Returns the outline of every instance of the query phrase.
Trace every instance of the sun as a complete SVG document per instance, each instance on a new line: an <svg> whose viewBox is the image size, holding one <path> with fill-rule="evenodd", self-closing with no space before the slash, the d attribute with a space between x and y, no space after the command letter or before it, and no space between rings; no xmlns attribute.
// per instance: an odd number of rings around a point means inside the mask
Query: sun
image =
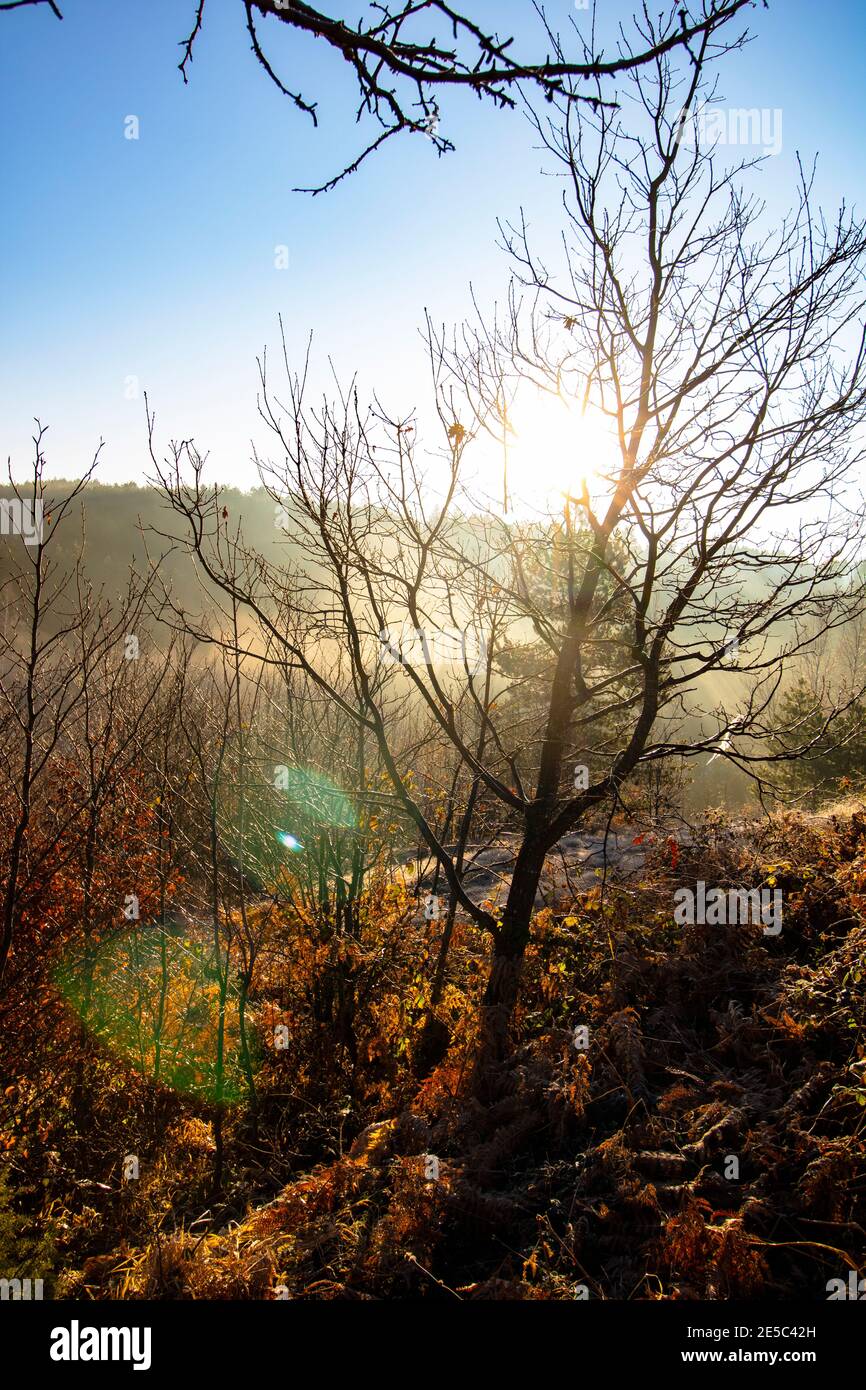
<svg viewBox="0 0 866 1390"><path fill-rule="evenodd" d="M503 499L507 476L508 512L514 515L537 515L560 509L564 496L578 496L585 485L592 499L610 490L608 480L622 467L619 446L609 420L595 407L580 408L555 394L528 389L517 397L507 416L508 427L503 445L490 451L485 461L484 480L491 495Z"/></svg>

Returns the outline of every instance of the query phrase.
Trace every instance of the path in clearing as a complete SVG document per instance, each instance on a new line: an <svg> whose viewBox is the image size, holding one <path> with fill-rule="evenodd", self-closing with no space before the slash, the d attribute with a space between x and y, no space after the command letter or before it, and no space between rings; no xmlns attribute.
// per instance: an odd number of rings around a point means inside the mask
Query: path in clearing
<svg viewBox="0 0 866 1390"><path fill-rule="evenodd" d="M585 890L599 881L597 870L616 871L618 876L629 875L642 868L646 855L645 846L633 843L639 832L633 828L621 828L615 831L575 832L564 836L549 852L536 897L536 906L540 907L566 894ZM519 835L504 833L487 846L467 846L463 884L476 905L487 899L500 903L504 901L511 878L519 844ZM432 890L435 876L435 861L429 856L422 856L419 862L416 851L406 855L397 872L409 886L421 893ZM437 890L444 900L447 896L447 885L440 871Z"/></svg>

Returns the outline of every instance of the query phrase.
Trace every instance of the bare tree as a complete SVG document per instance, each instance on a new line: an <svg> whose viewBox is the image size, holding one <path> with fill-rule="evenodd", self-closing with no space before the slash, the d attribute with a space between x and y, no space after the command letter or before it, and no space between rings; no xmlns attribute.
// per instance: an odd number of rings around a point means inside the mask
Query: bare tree
<svg viewBox="0 0 866 1390"><path fill-rule="evenodd" d="M187 479L177 457L157 471L209 582L240 599L290 661L375 739L395 797L433 854L460 909L489 931L494 945L484 1013L488 1057L504 1050L543 865L560 838L621 797L630 777L660 761L718 753L758 779L777 752L771 713L782 670L864 607L855 471L863 456L856 432L866 414L862 279L866 230L843 209L831 225L812 209L805 176L794 211L779 226L744 189L750 166L721 167L715 149L683 140L683 118L706 94L710 50L705 43L681 70L668 56L630 76L642 122L630 130L606 107L577 123L569 103L538 127L567 176L566 268L559 281L536 261L523 224L506 235L526 297L515 287L506 320L469 328L451 345L430 334L446 478L433 498L410 419L390 420L380 406L362 413L354 390L316 410L305 402L305 376L288 376L288 395L275 400L262 363L261 413L278 441L279 464L259 464L275 498L282 498L301 557L298 571L284 574L253 552L228 573L213 543L215 519L195 456ZM528 379L608 416L620 459L593 487L573 475L575 440L562 448L563 510L546 524L515 524L470 508L461 484L478 430L501 426L505 398ZM432 726L520 838L505 905L478 904L414 792L410 766L391 736L393 716L410 689ZM447 677L429 651L382 675L380 634L398 612L416 631L491 626L493 602L508 607L499 642L542 641L547 651L545 706L535 729L515 718L507 680L486 694L469 662ZM549 566L556 536L567 597L562 611L551 612L526 580L528 555ZM670 719L699 711L713 680L727 693L687 737L672 738ZM352 699L334 686L320 657L325 641L342 651L352 679ZM574 767L587 747L593 752L592 775L578 782ZM287 629L276 610L294 615Z"/></svg>
<svg viewBox="0 0 866 1390"><path fill-rule="evenodd" d="M502 38L444 0L401 0L397 5L371 4L369 18L352 23L297 0L241 0L252 51L268 78L314 125L318 124L318 104L285 84L258 28L264 18L278 21L297 35L304 34L324 42L348 65L359 93L358 121L368 116L378 131L344 170L315 189L297 190L316 193L331 189L391 137L404 132L427 135L441 156L455 147L439 130L439 99L447 89L464 89L503 108L515 107L521 89L540 90L548 101L558 97L592 106L606 98L573 85L612 79L653 61L665 53L711 39L756 0L679 0L669 8L670 21L663 38L653 39L633 49L621 46L610 58L597 45L594 22L585 41L571 23L579 42L580 56L572 59L538 8L541 35L548 48L544 58L515 55L512 38ZM179 67L186 83L196 44L205 22L206 0L195 0L193 27L182 43L183 55ZM0 11L46 4L59 20L64 16L55 0L0 0ZM648 6L643 4L641 29L651 28Z"/></svg>
<svg viewBox="0 0 866 1390"><path fill-rule="evenodd" d="M76 605L68 600L70 582L80 598L82 582L80 557L74 572L60 571L51 559L51 544L67 522L98 460L98 453L83 478L62 497L51 497L44 478L44 442L46 430L37 420L31 481L26 490L13 483L14 499L2 502L6 522L18 510L12 529L18 529L25 559L14 567L4 586L4 609L14 611L17 620L10 634L5 616L0 697L9 720L8 773L15 806L3 886L0 949L0 981L6 969L18 923L23 882L39 865L26 861L26 840L37 801L50 799L49 779L53 760L62 749L64 736L84 696L83 663L97 664L120 636L122 629L104 623L88 604ZM56 850L69 824L69 813L56 817L40 851L40 864Z"/></svg>

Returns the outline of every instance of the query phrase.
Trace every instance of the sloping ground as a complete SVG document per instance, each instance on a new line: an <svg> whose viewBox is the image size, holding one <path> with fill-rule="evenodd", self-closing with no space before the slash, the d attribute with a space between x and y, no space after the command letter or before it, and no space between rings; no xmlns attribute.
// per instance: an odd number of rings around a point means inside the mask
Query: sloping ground
<svg viewBox="0 0 866 1390"><path fill-rule="evenodd" d="M527 967L519 1029L523 1045L486 1087L484 1105L471 1093L471 1031L459 1028L446 1058L418 1087L410 1105L362 1131L345 1157L307 1173L233 1228L206 1235L180 1231L152 1246L107 1258L67 1280L68 1295L98 1297L493 1298L826 1299L828 1280L866 1269L866 1011L862 963L866 946L866 821L857 813L822 820L782 817L721 843L712 835L649 853L641 886L628 882L578 897L568 913L543 915ZM785 892L784 931L773 939L751 926L676 928L672 920L672 889L700 878L712 883L770 884ZM588 1047L575 1048L574 1026L588 1026Z"/></svg>

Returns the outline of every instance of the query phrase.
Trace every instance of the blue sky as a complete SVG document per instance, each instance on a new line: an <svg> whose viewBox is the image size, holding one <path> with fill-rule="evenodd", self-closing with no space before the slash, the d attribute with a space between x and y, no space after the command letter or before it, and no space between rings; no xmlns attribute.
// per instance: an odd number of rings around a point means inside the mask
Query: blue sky
<svg viewBox="0 0 866 1390"><path fill-rule="evenodd" d="M103 437L102 481L141 480L147 471L144 407L131 378L147 391L164 435L193 436L209 453L214 474L229 483L251 485L250 436L261 438L255 415L256 357L265 343L275 347L281 312L296 361L311 330L319 363L331 356L341 376L358 369L363 383L401 413L422 401L428 385L419 328L425 307L447 323L467 313L470 281L483 302L502 292L508 275L505 260L495 249L496 219L524 208L543 236L555 232L557 193L523 119L458 94L443 104L443 131L454 138L458 151L440 160L424 138L397 139L334 192L315 200L290 190L333 173L357 150L352 78L325 46L263 23L286 81L321 103L318 131L270 85L252 57L239 3L212 0L186 88L176 67L195 7L188 0L65 0L63 24L36 8L0 15L0 334L0 446L19 476L27 470L33 416L49 424L48 467L54 475L77 476ZM755 43L725 67L721 90L729 104L783 109L784 149L760 173L762 192L782 210L794 180L794 154L821 155L819 189L826 206L863 203L866 6L862 0L777 0L751 14ZM528 0L466 0L473 14L529 43L537 32ZM587 19L564 0L545 6L553 27ZM600 0L604 23L628 19L632 0ZM124 120L132 114L141 122L138 141L124 139ZM289 269L275 269L274 247L288 246Z"/></svg>

